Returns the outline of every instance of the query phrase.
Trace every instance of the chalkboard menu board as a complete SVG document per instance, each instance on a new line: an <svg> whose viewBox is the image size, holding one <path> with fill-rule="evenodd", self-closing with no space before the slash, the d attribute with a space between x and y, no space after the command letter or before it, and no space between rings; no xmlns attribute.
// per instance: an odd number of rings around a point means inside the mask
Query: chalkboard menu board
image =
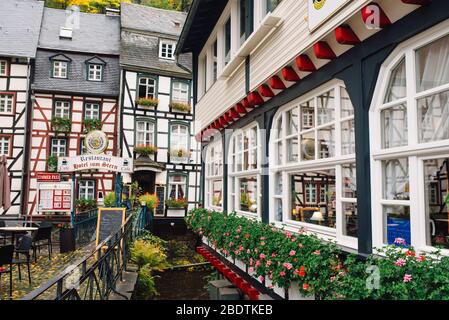
<svg viewBox="0 0 449 320"><path fill-rule="evenodd" d="M156 209L155 215L164 215L164 211L165 195L165 187L161 186L157 186L159 187L156 187L156 194L159 201L159 203Z"/></svg>
<svg viewBox="0 0 449 320"><path fill-rule="evenodd" d="M100 244L100 243L106 239L112 234L117 233L123 225L125 221L126 212L126 208L99 208L98 211L97 229L96 234L96 245Z"/></svg>

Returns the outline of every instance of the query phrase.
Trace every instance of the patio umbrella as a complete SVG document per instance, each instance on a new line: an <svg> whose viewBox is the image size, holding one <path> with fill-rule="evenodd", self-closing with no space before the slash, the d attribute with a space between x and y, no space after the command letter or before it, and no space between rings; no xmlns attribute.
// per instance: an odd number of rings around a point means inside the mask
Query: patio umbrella
<svg viewBox="0 0 449 320"><path fill-rule="evenodd" d="M8 210L11 206L10 189L10 180L8 175L7 166L7 162L6 155L5 157L4 155L0 157L0 208L4 207L3 208L4 211Z"/></svg>

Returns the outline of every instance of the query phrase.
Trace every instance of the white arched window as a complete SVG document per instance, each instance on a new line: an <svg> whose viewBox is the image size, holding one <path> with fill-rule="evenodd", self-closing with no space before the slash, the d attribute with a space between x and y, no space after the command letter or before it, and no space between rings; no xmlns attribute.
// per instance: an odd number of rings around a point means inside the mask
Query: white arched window
<svg viewBox="0 0 449 320"><path fill-rule="evenodd" d="M205 172L206 170L205 183L205 207L211 209L219 210L223 210L223 160L222 143L221 139L213 142L207 146L206 153Z"/></svg>
<svg viewBox="0 0 449 320"><path fill-rule="evenodd" d="M260 173L260 134L257 124L252 124L237 131L232 135L229 147L228 160L229 165L228 168L229 172L228 181L229 186L228 211L234 211L239 214L254 217L260 217Z"/></svg>
<svg viewBox="0 0 449 320"><path fill-rule="evenodd" d="M372 168L372 195L373 243L374 247L401 242L423 250L438 246L449 249L449 213L448 206L449 182L448 178L449 160L449 37L448 33L449 21L444 23L402 44L387 60L382 67L370 113Z"/></svg>
<svg viewBox="0 0 449 320"><path fill-rule="evenodd" d="M339 81L332 81L281 108L274 119L270 147L270 221L280 224L284 224L293 231L302 226L326 237L336 238L340 244L357 247L357 227L355 147L354 122L354 110L344 85Z"/></svg>

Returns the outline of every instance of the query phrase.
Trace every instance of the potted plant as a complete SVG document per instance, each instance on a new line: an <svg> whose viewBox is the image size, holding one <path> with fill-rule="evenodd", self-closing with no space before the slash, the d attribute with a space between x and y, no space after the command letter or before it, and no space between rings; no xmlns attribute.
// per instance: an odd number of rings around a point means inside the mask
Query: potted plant
<svg viewBox="0 0 449 320"><path fill-rule="evenodd" d="M142 157L147 157L150 155L156 154L158 150L159 149L155 146L151 145L136 145L138 146L134 147L134 152Z"/></svg>
<svg viewBox="0 0 449 320"><path fill-rule="evenodd" d="M66 223L58 225L60 238L60 253L64 253L71 252L76 250L76 243L75 230L70 223Z"/></svg>
<svg viewBox="0 0 449 320"><path fill-rule="evenodd" d="M159 200L156 194L152 194L146 193L143 195L142 195L138 198L141 205L145 205L148 209L153 210L155 210L159 204Z"/></svg>
<svg viewBox="0 0 449 320"><path fill-rule="evenodd" d="M183 198L177 199L171 198L165 201L168 208L173 209L183 209L187 208L188 204L187 200Z"/></svg>
<svg viewBox="0 0 449 320"><path fill-rule="evenodd" d="M84 132L87 133L91 131L100 130L101 130L102 126L101 120L99 119L85 119L83 120L84 126Z"/></svg>
<svg viewBox="0 0 449 320"><path fill-rule="evenodd" d="M116 199L115 192L111 192L107 193L104 199L104 206L107 207L114 207Z"/></svg>
<svg viewBox="0 0 449 320"><path fill-rule="evenodd" d="M141 107L144 107L157 108L159 101L158 99L150 98L140 98L136 100L136 104Z"/></svg>
<svg viewBox="0 0 449 320"><path fill-rule="evenodd" d="M190 113L192 108L190 104L181 102L172 101L169 105L171 109L176 111L186 113Z"/></svg>
<svg viewBox="0 0 449 320"><path fill-rule="evenodd" d="M54 116L51 120L52 129L57 133L70 133L71 131L71 127L72 123L71 119L70 119L66 117L58 117Z"/></svg>
<svg viewBox="0 0 449 320"><path fill-rule="evenodd" d="M47 159L47 167L49 172L55 172L57 171L58 161L58 157L54 155L50 155Z"/></svg>

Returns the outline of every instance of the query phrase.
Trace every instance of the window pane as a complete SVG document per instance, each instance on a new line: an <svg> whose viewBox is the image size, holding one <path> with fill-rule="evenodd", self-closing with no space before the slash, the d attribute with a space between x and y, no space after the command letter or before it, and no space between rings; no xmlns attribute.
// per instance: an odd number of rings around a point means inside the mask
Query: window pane
<svg viewBox="0 0 449 320"><path fill-rule="evenodd" d="M249 177L247 178L242 178L238 181L240 181L240 210L246 212L257 213L257 192L258 194L257 185L257 177Z"/></svg>
<svg viewBox="0 0 449 320"><path fill-rule="evenodd" d="M280 173L276 173L275 176L275 195L282 196L283 194L283 183L282 174Z"/></svg>
<svg viewBox="0 0 449 320"><path fill-rule="evenodd" d="M449 139L449 90L441 93L425 98L418 100L418 111L419 139L420 143Z"/></svg>
<svg viewBox="0 0 449 320"><path fill-rule="evenodd" d="M225 26L225 65L226 65L230 62L231 50L231 18L229 18L226 23Z"/></svg>
<svg viewBox="0 0 449 320"><path fill-rule="evenodd" d="M317 97L318 124L319 125L325 124L335 120L335 94L334 90L331 90Z"/></svg>
<svg viewBox="0 0 449 320"><path fill-rule="evenodd" d="M351 101L346 89L342 87L340 88L341 94L341 117L344 118L354 115L354 109Z"/></svg>
<svg viewBox="0 0 449 320"><path fill-rule="evenodd" d="M315 125L315 113L314 104L312 100L300 105L301 115L301 129L302 131L310 129L314 127Z"/></svg>
<svg viewBox="0 0 449 320"><path fill-rule="evenodd" d="M288 162L297 162L299 158L299 142L297 137L294 137L287 140L287 148L288 158Z"/></svg>
<svg viewBox="0 0 449 320"><path fill-rule="evenodd" d="M294 108L286 113L287 119L287 135L298 133L298 122L299 124L298 117L298 108Z"/></svg>
<svg viewBox="0 0 449 320"><path fill-rule="evenodd" d="M356 171L356 165L354 164L346 164L342 166L342 197L345 198L350 198L354 199L357 198L357 192Z"/></svg>
<svg viewBox="0 0 449 320"><path fill-rule="evenodd" d="M385 225L384 230L384 242L391 245L395 244L407 246L411 245L410 212L410 207L406 206L383 206L384 214L384 221Z"/></svg>
<svg viewBox="0 0 449 320"><path fill-rule="evenodd" d="M222 205L222 193L223 185L222 180L216 180L212 182L212 191L213 196L212 203L213 206L221 207Z"/></svg>
<svg viewBox="0 0 449 320"><path fill-rule="evenodd" d="M355 152L355 135L354 120L348 120L350 121L345 121L341 123L342 131L342 153L343 155L354 154Z"/></svg>
<svg viewBox="0 0 449 320"><path fill-rule="evenodd" d="M331 127L326 127L318 130L319 153L319 158L321 159L334 157L335 155L335 126L329 126Z"/></svg>
<svg viewBox="0 0 449 320"><path fill-rule="evenodd" d="M343 221L343 232L344 236L357 237L358 233L358 224L357 211L357 207L356 203L342 203Z"/></svg>
<svg viewBox="0 0 449 320"><path fill-rule="evenodd" d="M275 152L276 156L276 164L279 165L283 164L283 145L282 140L281 142L277 142L276 145L275 149L277 150Z"/></svg>
<svg viewBox="0 0 449 320"><path fill-rule="evenodd" d="M265 0L266 2L267 13L270 12L274 11L274 10L282 0Z"/></svg>
<svg viewBox="0 0 449 320"><path fill-rule="evenodd" d="M387 93L385 98L385 102L390 102L406 97L406 75L405 58L391 71L391 74L388 87L387 88Z"/></svg>
<svg viewBox="0 0 449 320"><path fill-rule="evenodd" d="M406 146L408 143L408 134L407 113L407 109L405 104L397 106L382 110L381 115L382 128L383 136L383 143L382 145L385 149L403 146Z"/></svg>
<svg viewBox="0 0 449 320"><path fill-rule="evenodd" d="M444 248L449 249L449 212L448 208L449 200L449 183L448 179L449 165L449 158L441 158L441 159L424 160L424 171L426 214L426 218L427 224L426 228L427 240L427 244L433 246L441 246Z"/></svg>
<svg viewBox="0 0 449 320"><path fill-rule="evenodd" d="M400 159L395 159L383 161L383 167L384 195L384 199L393 200L409 200L409 168L408 159L404 158Z"/></svg>
<svg viewBox="0 0 449 320"><path fill-rule="evenodd" d="M291 211L291 219L297 221L334 228L336 227L336 209L335 176L335 169L312 172L302 173L291 175L292 196Z"/></svg>
<svg viewBox="0 0 449 320"><path fill-rule="evenodd" d="M275 199L275 221L283 222L283 208L282 199Z"/></svg>
<svg viewBox="0 0 449 320"><path fill-rule="evenodd" d="M314 160L315 158L315 131L313 131L301 135L301 160L305 161L310 160Z"/></svg>
<svg viewBox="0 0 449 320"><path fill-rule="evenodd" d="M449 83L449 36L446 36L416 51L416 62L417 84L417 89L419 92L433 88L445 84Z"/></svg>

